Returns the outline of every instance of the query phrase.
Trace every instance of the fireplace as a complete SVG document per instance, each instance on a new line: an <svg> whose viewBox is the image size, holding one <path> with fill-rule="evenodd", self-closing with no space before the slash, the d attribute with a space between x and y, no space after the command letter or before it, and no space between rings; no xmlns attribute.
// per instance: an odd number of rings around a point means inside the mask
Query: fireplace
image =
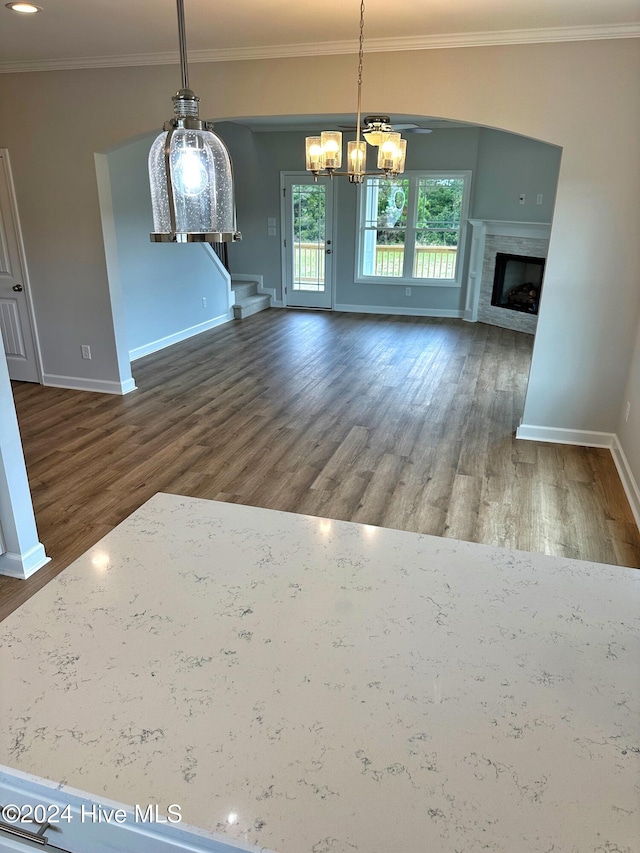
<svg viewBox="0 0 640 853"><path fill-rule="evenodd" d="M534 315L538 315L538 310L545 263L545 258L510 254L498 252L496 256L491 306Z"/></svg>
<svg viewBox="0 0 640 853"><path fill-rule="evenodd" d="M492 220L469 220L472 230L472 239L464 318L473 322L477 321L534 335L537 327L538 315L527 310L511 310L501 305L506 301L501 293L498 299L498 305L492 303L497 259L503 255L527 265L544 263L548 253L550 230L550 223L513 222ZM539 298L542 281L542 266L534 268L525 266L525 278L511 284L508 277L507 284L509 289L531 282L527 274L536 272L537 276L532 283L538 285L535 289ZM515 293L511 301L516 304ZM522 267L514 267L522 273Z"/></svg>

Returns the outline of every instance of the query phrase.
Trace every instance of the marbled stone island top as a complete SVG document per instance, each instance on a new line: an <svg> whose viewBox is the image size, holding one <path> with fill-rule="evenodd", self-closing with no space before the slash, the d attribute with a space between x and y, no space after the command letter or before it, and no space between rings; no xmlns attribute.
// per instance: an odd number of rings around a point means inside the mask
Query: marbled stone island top
<svg viewBox="0 0 640 853"><path fill-rule="evenodd" d="M640 572L230 504L158 494L1 625L0 763L124 803L180 803L185 822L278 853L614 853L638 853L640 842Z"/></svg>

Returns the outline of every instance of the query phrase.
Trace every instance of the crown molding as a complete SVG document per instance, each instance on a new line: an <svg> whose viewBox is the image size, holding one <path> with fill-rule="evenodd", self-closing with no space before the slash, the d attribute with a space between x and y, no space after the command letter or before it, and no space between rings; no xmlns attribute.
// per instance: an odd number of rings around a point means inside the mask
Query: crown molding
<svg viewBox="0 0 640 853"><path fill-rule="evenodd" d="M371 39L366 41L366 53L459 48L633 38L640 38L640 22L624 24L529 29ZM327 42L189 51L189 61L195 63L240 61L358 53L357 40ZM0 73L9 73L178 64L179 59L178 51L172 52L0 62Z"/></svg>

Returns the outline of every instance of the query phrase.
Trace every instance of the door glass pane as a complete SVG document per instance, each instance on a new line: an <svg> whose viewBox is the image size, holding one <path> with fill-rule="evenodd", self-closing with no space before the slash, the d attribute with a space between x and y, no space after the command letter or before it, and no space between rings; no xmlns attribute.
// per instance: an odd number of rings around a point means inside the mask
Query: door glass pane
<svg viewBox="0 0 640 853"><path fill-rule="evenodd" d="M316 184L293 184L291 193L293 209L293 291L325 292L326 215L326 187Z"/></svg>

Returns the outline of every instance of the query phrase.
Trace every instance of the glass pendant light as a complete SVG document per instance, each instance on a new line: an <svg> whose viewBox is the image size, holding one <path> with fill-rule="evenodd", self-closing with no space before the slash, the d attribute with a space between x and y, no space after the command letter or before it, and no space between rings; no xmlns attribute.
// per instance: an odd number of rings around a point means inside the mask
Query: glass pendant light
<svg viewBox="0 0 640 853"><path fill-rule="evenodd" d="M180 53L183 86L173 97L175 117L165 123L164 130L153 143L149 156L149 171L154 227L154 232L150 236L152 242L201 242L216 243L238 241L242 236L237 230L231 157L224 143L212 130L213 124L199 119L199 99L189 87L187 61L183 0L177 0Z"/></svg>

